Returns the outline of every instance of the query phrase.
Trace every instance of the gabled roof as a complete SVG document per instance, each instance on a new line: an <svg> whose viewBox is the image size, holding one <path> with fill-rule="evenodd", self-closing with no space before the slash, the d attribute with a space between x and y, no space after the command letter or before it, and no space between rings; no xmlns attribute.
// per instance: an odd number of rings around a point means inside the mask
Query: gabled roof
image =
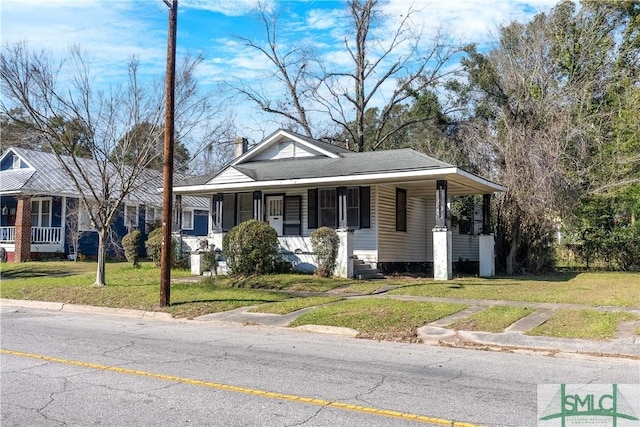
<svg viewBox="0 0 640 427"><path fill-rule="evenodd" d="M402 149L366 152L355 152L299 135L289 131L280 130L273 134L249 151L232 162L217 173L179 182L174 190L179 194L208 194L227 191L248 191L252 189L320 185L365 185L378 182L410 182L415 183L444 179L450 180L459 194L479 194L505 190L502 186L467 172L455 166L438 160L411 149ZM267 159L265 153L274 153L273 147L282 141L295 141L314 151L312 156L308 153L303 157L290 157L281 158L279 154Z"/></svg>
<svg viewBox="0 0 640 427"><path fill-rule="evenodd" d="M5 194L53 195L77 197L79 193L65 168L61 165L54 154L16 147L10 147L0 157L0 161L13 154L21 158L30 167L17 169L9 169L0 171L0 193ZM162 172L146 168L140 175L139 179L140 185L127 199L134 203L145 204L151 206L162 206L162 194L156 189L162 187ZM96 177L96 184L102 175L98 167L98 163L92 159L77 158L79 165L90 176ZM209 201L200 197L184 197L182 206L209 210ZM68 156L62 156L62 160L69 165L73 164L72 158ZM89 196L89 189L85 188L83 192ZM176 173L176 179L185 178ZM116 179L116 173L112 178Z"/></svg>
<svg viewBox="0 0 640 427"><path fill-rule="evenodd" d="M352 151L324 142L313 139L288 130L281 129L273 133L250 150L232 161L231 166L252 161L256 156L272 147L274 145L285 139L288 139L299 143L303 145L317 150L321 155L332 158L338 158L340 154L353 152Z"/></svg>

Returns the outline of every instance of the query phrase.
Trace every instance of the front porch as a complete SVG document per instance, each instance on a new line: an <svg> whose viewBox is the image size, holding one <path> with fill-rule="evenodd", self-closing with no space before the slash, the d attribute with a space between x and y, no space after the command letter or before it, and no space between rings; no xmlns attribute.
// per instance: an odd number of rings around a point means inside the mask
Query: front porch
<svg viewBox="0 0 640 427"><path fill-rule="evenodd" d="M32 259L36 254L43 253L51 254L56 253L64 253L64 246L63 231L61 227L31 227L30 238L30 242L29 250L24 250L25 254L29 252L29 259ZM16 244L17 238L15 226L2 226L0 229L0 245L6 250L8 263L16 261Z"/></svg>

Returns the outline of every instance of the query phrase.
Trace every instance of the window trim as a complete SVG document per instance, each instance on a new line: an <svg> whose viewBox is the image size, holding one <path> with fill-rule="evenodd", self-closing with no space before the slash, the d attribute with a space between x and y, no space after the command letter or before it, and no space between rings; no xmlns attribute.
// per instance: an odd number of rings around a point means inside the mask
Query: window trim
<svg viewBox="0 0 640 427"><path fill-rule="evenodd" d="M253 192L240 192L236 193L234 213L235 218L234 221L236 225L254 218L254 208L253 203L254 199L253 196ZM244 197L248 198L248 203L249 209L242 211L240 209L240 200ZM242 212L245 214L250 213L249 217L241 220L240 213Z"/></svg>
<svg viewBox="0 0 640 427"><path fill-rule="evenodd" d="M287 196L286 193L283 197L283 223L282 236L302 236L302 195L291 195ZM287 220L287 201L292 201L297 199L298 218L294 221ZM297 234L289 234L286 232L287 226L292 227L297 227Z"/></svg>
<svg viewBox="0 0 640 427"><path fill-rule="evenodd" d="M52 227L53 213L53 197L40 197L36 198L31 198L31 216L32 222L31 226L41 228L50 228ZM49 209L48 213L49 219L49 226L45 227L42 224L42 213L43 215L42 206L43 201L49 201ZM34 201L38 203L38 221L37 225L33 223L33 205Z"/></svg>
<svg viewBox="0 0 640 427"><path fill-rule="evenodd" d="M195 214L193 209L183 209L181 213L181 221L182 219L181 225L182 223L181 229L184 230L193 230L194 228L194 220ZM191 223L189 228L186 226L185 215L186 214L190 214Z"/></svg>
<svg viewBox="0 0 640 427"><path fill-rule="evenodd" d="M338 204L337 200L338 194L338 190L334 187L326 187L322 188L318 188L318 227L326 226L332 228L336 228L337 226ZM323 199L322 194L324 192L332 192L334 197L333 198L333 207L323 207L322 204ZM329 212L333 211L333 224L327 224L323 222L323 211ZM331 200L331 196L325 199L327 200Z"/></svg>
<svg viewBox="0 0 640 427"><path fill-rule="evenodd" d="M138 228L139 224L139 206L137 205L127 205L129 204L125 205L123 214L124 224L125 228L129 229L130 231ZM135 221L130 224L128 222L129 219L127 210L135 208L135 216L134 214Z"/></svg>
<svg viewBox="0 0 640 427"><path fill-rule="evenodd" d="M396 188L396 199L395 203L396 221L396 231L401 232L407 232L407 190L400 188ZM401 205L400 199L400 195L402 195L403 202Z"/></svg>

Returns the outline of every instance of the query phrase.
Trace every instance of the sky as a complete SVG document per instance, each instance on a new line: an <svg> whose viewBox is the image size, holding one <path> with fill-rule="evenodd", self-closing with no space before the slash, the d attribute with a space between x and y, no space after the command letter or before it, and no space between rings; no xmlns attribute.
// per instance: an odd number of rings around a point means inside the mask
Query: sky
<svg viewBox="0 0 640 427"><path fill-rule="evenodd" d="M242 44L238 37L250 39L258 44L265 43L265 31L259 19L259 3L278 15L278 42L284 48L302 44L315 50L326 60L338 66L349 62L344 49L345 32L349 27L344 1L320 0L179 0L177 54L181 56L188 52L203 54L204 62L198 69L197 76L202 87L214 89L219 82L229 80L262 87L267 92L280 90L275 84L264 58ZM138 56L144 75L162 78L165 73L168 18L168 8L162 0L2 0L0 4L2 45L25 41L32 49L46 49L56 55L63 55L70 46L77 45L90 54L92 70L100 81L107 84L117 84L125 78L127 60L133 55ZM412 22L424 29L424 43L429 43L438 28L457 40L476 43L484 50L496 42L497 26L515 21L526 22L539 12L548 11L558 0L381 0L386 18L385 25L376 29L376 36L382 40L392 33L391 29L413 7ZM278 128L246 103L236 99L224 105L225 113L235 116L237 131L255 142Z"/></svg>

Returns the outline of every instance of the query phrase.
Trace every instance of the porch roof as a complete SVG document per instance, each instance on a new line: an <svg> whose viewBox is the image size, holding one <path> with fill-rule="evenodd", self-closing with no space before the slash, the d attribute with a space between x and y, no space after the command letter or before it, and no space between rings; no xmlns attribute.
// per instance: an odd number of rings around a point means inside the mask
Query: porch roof
<svg viewBox="0 0 640 427"><path fill-rule="evenodd" d="M451 194L482 194L505 190L503 186L467 172L450 164L438 160L411 149L391 150L358 153L354 152L341 152L336 159L322 156L246 162L231 165L216 174L181 182L175 188L176 194L207 194L226 191L243 191L314 185L363 185L387 182L402 183L406 185L432 185L435 189L435 180L445 179L450 182L449 190ZM239 178L234 181L223 178L225 174L229 175L232 171Z"/></svg>

